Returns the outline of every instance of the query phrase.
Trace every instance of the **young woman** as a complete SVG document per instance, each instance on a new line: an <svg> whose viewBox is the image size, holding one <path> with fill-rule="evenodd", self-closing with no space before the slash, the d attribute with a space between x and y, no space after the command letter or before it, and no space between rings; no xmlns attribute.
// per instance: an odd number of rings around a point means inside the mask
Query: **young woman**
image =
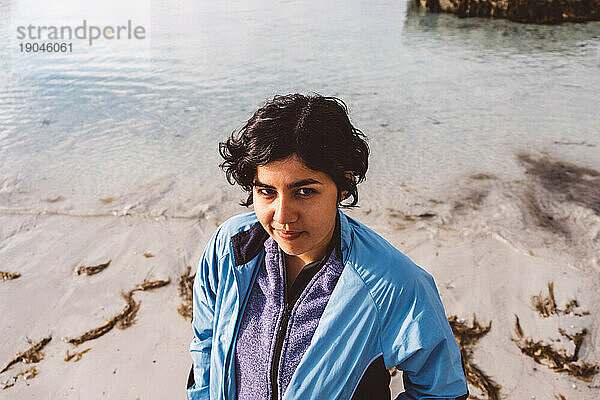
<svg viewBox="0 0 600 400"><path fill-rule="evenodd" d="M190 350L193 361L187 392L190 399L390 399L388 368L395 366L403 372L405 390L398 399L466 399L468 394L459 351L432 277L369 228L342 213L340 208L356 206L358 198L357 184L364 180L368 165L369 150L362 133L350 123L345 104L337 98L294 94L276 97L255 112L243 127L220 145L224 171L230 183L237 183L249 194L243 206L253 205L254 211L231 218L219 227L208 244L199 263L194 286L193 339Z"/></svg>

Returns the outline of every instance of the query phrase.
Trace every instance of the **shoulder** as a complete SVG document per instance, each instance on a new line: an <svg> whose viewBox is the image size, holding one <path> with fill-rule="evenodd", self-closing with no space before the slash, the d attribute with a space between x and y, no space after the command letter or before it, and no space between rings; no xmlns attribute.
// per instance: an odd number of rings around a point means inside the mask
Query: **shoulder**
<svg viewBox="0 0 600 400"><path fill-rule="evenodd" d="M418 343L412 343L416 346L433 346L440 340L452 337L443 306L433 277L374 231L360 223L354 222L354 236L349 260L353 268L362 280L370 295L379 315L383 348L390 353L384 354L386 361L394 359L391 349L397 349L407 337L420 337ZM387 365L397 365L401 361L395 360ZM398 337L399 343L394 341Z"/></svg>
<svg viewBox="0 0 600 400"><path fill-rule="evenodd" d="M218 227L217 231L219 236L223 238L230 238L241 232L246 231L252 228L258 221L258 220L254 212L249 212L247 213L239 214L231 217L224 222Z"/></svg>
<svg viewBox="0 0 600 400"><path fill-rule="evenodd" d="M214 233L212 239L218 243L216 244L226 245L232 240L230 239L239 233L250 230L258 221L254 212L245 213L236 215L229 218L224 222L220 224Z"/></svg>
<svg viewBox="0 0 600 400"><path fill-rule="evenodd" d="M261 250L268 235L258 220L254 212L250 212L231 217L219 226L213 237L215 247L220 255L228 254L232 254L235 265L241 265L246 263L255 257Z"/></svg>
<svg viewBox="0 0 600 400"><path fill-rule="evenodd" d="M216 285L218 275L222 275L229 268L230 264L238 258L236 252L239 253L240 246L233 245L235 238L238 238L245 233L251 232L258 222L254 212L249 212L231 217L217 227L205 248L198 267L198 271L203 271L202 275L210 278L212 284ZM244 242L242 239L237 242Z"/></svg>
<svg viewBox="0 0 600 400"><path fill-rule="evenodd" d="M413 296L419 287L436 287L431 275L369 227L353 219L348 217L349 226L352 231L352 243L348 260L366 285L374 299L378 303L390 300L390 295L396 298L408 296Z"/></svg>
<svg viewBox="0 0 600 400"><path fill-rule="evenodd" d="M205 248L205 256L208 255L219 258L230 252L230 244L233 237L242 232L250 230L258 220L257 220L254 212L247 213L236 215L231 217L219 225L212 235Z"/></svg>

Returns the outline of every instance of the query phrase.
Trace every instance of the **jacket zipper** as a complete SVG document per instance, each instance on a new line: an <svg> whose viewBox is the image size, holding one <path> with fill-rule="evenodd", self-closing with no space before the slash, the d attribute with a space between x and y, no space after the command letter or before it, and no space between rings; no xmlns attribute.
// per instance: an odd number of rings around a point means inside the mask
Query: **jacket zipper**
<svg viewBox="0 0 600 400"><path fill-rule="evenodd" d="M284 309L280 325L276 337L276 342L272 361L270 374L271 378L271 382L272 400L278 400L278 372L283 344L286 335L289 319L291 314L291 310L288 303L287 282L287 275L286 273L287 267L285 263L285 256L283 256L283 275L284 297Z"/></svg>

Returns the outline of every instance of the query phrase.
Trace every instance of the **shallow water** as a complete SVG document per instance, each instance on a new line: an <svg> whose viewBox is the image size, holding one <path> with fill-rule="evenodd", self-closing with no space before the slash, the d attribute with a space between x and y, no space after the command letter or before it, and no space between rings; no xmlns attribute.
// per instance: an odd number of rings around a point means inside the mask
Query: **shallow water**
<svg viewBox="0 0 600 400"><path fill-rule="evenodd" d="M278 93L314 91L340 97L348 104L353 122L369 136L372 156L367 180L361 189L362 204L374 207L405 207L417 197L432 196L453 187L460 178L480 171L511 179L524 175L516 156L517 152L543 152L585 167L600 169L600 119L596 113L600 88L600 22L554 26L523 25L501 20L469 19L426 13L405 2L330 1L288 1L284 3L228 1L178 2L177 7L166 1L109 2L101 7L67 0L39 1L0 2L0 32L9 39L0 43L0 205L4 210L55 210L72 213L90 213L137 210L155 215L198 215L212 210L217 214L231 214L242 193L229 187L218 167L217 143L243 123L260 103ZM73 54L20 54L15 27L22 25L79 25L83 19L98 25L123 24L129 19L146 28L147 39L135 41L98 41L91 46L75 40Z"/></svg>

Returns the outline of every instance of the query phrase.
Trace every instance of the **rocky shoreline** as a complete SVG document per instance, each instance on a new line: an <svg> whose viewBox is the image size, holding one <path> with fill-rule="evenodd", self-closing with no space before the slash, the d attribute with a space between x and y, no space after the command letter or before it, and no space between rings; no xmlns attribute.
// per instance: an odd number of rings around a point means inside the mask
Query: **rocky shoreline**
<svg viewBox="0 0 600 400"><path fill-rule="evenodd" d="M564 22L579 22L600 20L600 0L415 0L416 5L433 12L442 12L453 13L461 17L476 17L503 18L520 23L557 24Z"/></svg>

